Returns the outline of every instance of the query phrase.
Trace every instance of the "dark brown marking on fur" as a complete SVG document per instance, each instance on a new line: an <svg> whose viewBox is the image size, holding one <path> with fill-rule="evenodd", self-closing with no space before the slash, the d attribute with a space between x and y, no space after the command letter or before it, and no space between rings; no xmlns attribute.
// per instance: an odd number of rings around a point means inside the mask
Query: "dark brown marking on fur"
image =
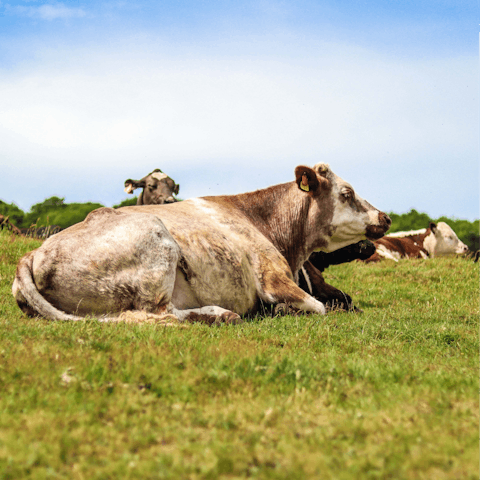
<svg viewBox="0 0 480 480"><path fill-rule="evenodd" d="M423 248L425 238L432 232L429 227L425 233L410 235L403 237L394 237L386 236L375 241L374 243L377 248L381 245L385 247L390 252L397 252L401 257L412 258L423 258L430 255L424 247ZM377 251L376 253L364 261L371 262L380 261L382 258Z"/></svg>

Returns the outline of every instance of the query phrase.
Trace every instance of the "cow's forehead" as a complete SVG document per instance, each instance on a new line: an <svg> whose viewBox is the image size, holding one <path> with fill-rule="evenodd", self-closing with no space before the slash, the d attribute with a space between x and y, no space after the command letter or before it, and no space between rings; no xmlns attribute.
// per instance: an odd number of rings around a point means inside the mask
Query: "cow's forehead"
<svg viewBox="0 0 480 480"><path fill-rule="evenodd" d="M350 183L347 182L333 172L328 164L320 162L314 165L313 169L320 174L326 177L331 181L335 183L340 188L347 187L353 189Z"/></svg>
<svg viewBox="0 0 480 480"><path fill-rule="evenodd" d="M151 174L151 177L156 180L159 181L163 180L164 179L169 178L167 177L169 176L164 173L158 172L154 172L156 173Z"/></svg>
<svg viewBox="0 0 480 480"><path fill-rule="evenodd" d="M438 222L437 226L437 230L438 230L441 232L442 236L451 235L457 236L453 230L449 225L444 222Z"/></svg>

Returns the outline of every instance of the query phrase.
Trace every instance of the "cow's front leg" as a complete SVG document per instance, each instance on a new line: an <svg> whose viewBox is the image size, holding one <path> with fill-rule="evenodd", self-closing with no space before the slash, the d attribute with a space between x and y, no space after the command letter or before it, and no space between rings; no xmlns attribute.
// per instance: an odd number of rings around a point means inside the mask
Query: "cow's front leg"
<svg viewBox="0 0 480 480"><path fill-rule="evenodd" d="M306 294L305 298L294 301L287 302L292 306L297 309L302 310L308 312L313 312L322 314L322 315L326 313L325 305L310 295Z"/></svg>
<svg viewBox="0 0 480 480"><path fill-rule="evenodd" d="M324 314L326 313L325 305L304 291L291 279L286 276L272 276L264 283L262 291L260 295L263 300L273 304L285 303L296 309L303 311Z"/></svg>
<svg viewBox="0 0 480 480"><path fill-rule="evenodd" d="M180 322L198 322L210 325L217 325L225 323L228 324L238 324L243 323L242 318L237 314L229 310L216 306L205 306L205 307L181 310L173 309L173 314L178 318Z"/></svg>
<svg viewBox="0 0 480 480"><path fill-rule="evenodd" d="M311 294L315 298L323 303L330 309L337 309L360 312L360 310L354 306L351 297L347 294L331 285L327 284L324 279L322 272L313 265L311 261L306 261L299 273L299 286L304 290Z"/></svg>

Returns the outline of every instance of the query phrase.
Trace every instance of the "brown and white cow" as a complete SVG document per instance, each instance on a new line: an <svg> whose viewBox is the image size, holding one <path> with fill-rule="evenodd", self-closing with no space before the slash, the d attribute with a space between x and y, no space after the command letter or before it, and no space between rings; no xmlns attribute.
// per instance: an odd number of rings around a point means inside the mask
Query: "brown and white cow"
<svg viewBox="0 0 480 480"><path fill-rule="evenodd" d="M366 238L374 240L383 236L391 224L389 217L355 194L352 186L334 174L326 164L318 164L313 167L301 166L295 168L295 181L240 195L203 197L165 205L125 207L119 209L101 208L89 214L85 220L51 237L41 247L20 258L12 290L18 304L26 313L58 320L78 320L92 314L104 321L117 321L121 311L137 310L159 315L174 314L180 321L227 322L240 322L240 315L253 314L264 304L287 303L298 310L325 314L324 304L312 297L296 284L298 271L314 251L333 251Z"/></svg>
<svg viewBox="0 0 480 480"><path fill-rule="evenodd" d="M173 203L178 200L173 196L178 195L180 186L171 178L159 169L156 169L144 177L140 180L135 180L129 179L125 181L125 187L124 191L129 194L132 194L135 189L141 188L143 189L137 200L137 205L160 205L166 203Z"/></svg>
<svg viewBox="0 0 480 480"><path fill-rule="evenodd" d="M322 272L330 265L348 262L358 259L366 259L375 252L374 244L366 240L342 248L334 252L314 252L304 266L299 270L298 283L302 288L329 308L342 309L349 311L358 311L349 295L325 282ZM171 188L175 184L172 179L171 184L165 184L168 176L157 169L140 181L126 180L126 193L132 193L134 188L145 187L136 204L148 205L160 203L152 192L159 192L161 188ZM163 184L156 181L156 177L162 178ZM168 193L167 189L167 194L163 194L163 199ZM178 193L178 186L175 193Z"/></svg>
<svg viewBox="0 0 480 480"><path fill-rule="evenodd" d="M374 242L376 249L375 254L368 258L366 262L378 261L382 259L390 259L396 261L402 258L423 258L459 254L466 254L469 250L465 243L461 242L451 227L444 222L435 223L431 222L428 228L413 231L393 233Z"/></svg>

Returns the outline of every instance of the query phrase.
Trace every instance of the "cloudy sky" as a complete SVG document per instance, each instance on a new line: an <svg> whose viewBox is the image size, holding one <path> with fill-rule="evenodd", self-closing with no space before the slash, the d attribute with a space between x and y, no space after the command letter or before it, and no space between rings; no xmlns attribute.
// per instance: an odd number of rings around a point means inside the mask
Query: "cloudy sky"
<svg viewBox="0 0 480 480"><path fill-rule="evenodd" d="M458 0L333 1L311 0L114 1L0 0L0 165L3 178L0 199L26 210L53 195L64 197L67 203L93 201L110 206L128 197L122 189L126 178L138 179L158 167L180 183L180 198L249 191L292 180L295 165L327 162L338 175L351 182L359 194L384 211L402 213L414 208L433 217L446 216L473 220L479 218L479 116L478 27L477 2Z"/></svg>

